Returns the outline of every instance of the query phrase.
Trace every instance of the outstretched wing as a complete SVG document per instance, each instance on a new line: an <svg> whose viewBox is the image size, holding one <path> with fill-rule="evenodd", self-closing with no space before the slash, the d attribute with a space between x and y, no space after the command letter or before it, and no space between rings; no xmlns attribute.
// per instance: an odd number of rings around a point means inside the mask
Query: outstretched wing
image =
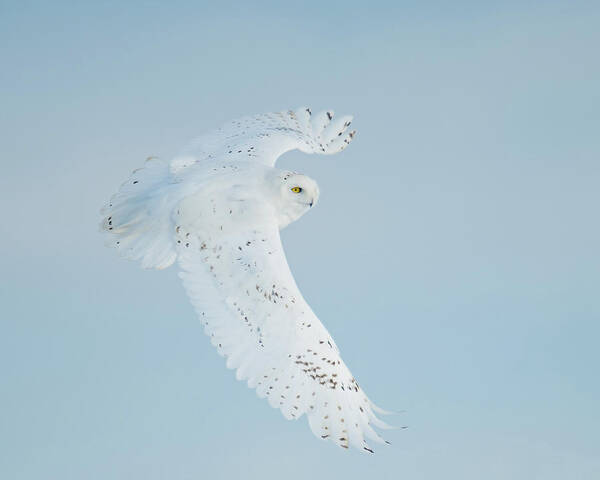
<svg viewBox="0 0 600 480"><path fill-rule="evenodd" d="M288 266L275 220L266 207L257 203L204 201L190 196L179 204L174 214L174 224L179 261L183 283L212 343L227 360L227 366L236 370L236 378L247 381L260 397L267 398L271 406L278 408L287 419L296 419L306 414L312 431L320 438L329 439L345 449L352 445L364 451L373 452L366 441L385 442L371 427L388 427L373 414L377 408L368 399L341 358L340 353L332 338L301 295Z"/></svg>
<svg viewBox="0 0 600 480"><path fill-rule="evenodd" d="M204 135L192 142L183 155L173 160L171 166L173 171L177 172L197 162L217 158L228 161L251 160L274 167L277 158L287 151L298 149L306 153L333 154L343 150L353 138L356 132L348 130L352 120L351 116L334 117L333 111L324 111L314 115L309 108L303 107L291 110L244 117L230 122L219 129Z"/></svg>

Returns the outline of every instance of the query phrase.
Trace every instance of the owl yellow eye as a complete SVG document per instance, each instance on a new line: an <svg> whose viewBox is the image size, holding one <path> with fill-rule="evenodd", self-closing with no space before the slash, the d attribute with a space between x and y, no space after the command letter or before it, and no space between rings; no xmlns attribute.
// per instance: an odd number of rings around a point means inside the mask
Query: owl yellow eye
<svg viewBox="0 0 600 480"><path fill-rule="evenodd" d="M296 186L291 188L291 191L295 193L299 193L302 192L302 188L298 186Z"/></svg>

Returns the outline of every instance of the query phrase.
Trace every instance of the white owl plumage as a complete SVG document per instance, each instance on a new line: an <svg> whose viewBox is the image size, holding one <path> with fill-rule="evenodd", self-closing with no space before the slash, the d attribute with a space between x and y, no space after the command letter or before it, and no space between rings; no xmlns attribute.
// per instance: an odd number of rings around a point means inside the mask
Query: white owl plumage
<svg viewBox="0 0 600 480"><path fill-rule="evenodd" d="M178 261L184 286L214 346L227 360L227 367L236 370L236 379L244 380L288 419L297 419L306 413L311 430L318 438L328 439L345 448L352 446L372 453L368 440L387 444L372 427L391 428L374 415L383 412L368 399L341 358L333 339L302 296L289 269L278 231L300 217L316 203L319 193L317 183L306 176L274 168L277 157L295 148L307 153L333 154L344 150L356 133L349 130L352 117L335 118L330 110L312 116L310 109L302 107L296 110L246 117L232 122L194 141L184 154L167 163L155 158L148 159L144 167L135 171L104 208L101 227L108 237L107 244L117 249L124 257L141 261L142 267L163 269Z"/></svg>

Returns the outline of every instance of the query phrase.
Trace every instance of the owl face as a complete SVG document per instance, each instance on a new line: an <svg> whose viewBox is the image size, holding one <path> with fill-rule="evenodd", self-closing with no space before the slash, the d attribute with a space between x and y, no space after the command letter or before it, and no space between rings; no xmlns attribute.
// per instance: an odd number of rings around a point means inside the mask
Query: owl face
<svg viewBox="0 0 600 480"><path fill-rule="evenodd" d="M296 220L316 204L319 197L319 189L317 183L312 179L304 175L291 172L285 172L280 178L280 212L281 217L280 224L280 229L288 224Z"/></svg>
<svg viewBox="0 0 600 480"><path fill-rule="evenodd" d="M298 173L289 173L284 176L282 188L282 195L286 203L295 204L306 209L308 209L315 205L319 196L319 189L317 183L309 177Z"/></svg>

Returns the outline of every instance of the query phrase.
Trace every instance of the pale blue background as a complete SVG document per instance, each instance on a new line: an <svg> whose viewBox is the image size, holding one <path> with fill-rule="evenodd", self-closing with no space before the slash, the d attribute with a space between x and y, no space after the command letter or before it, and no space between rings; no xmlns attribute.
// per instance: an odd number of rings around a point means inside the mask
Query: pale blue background
<svg viewBox="0 0 600 480"><path fill-rule="evenodd" d="M596 2L331 2L205 6L198 2L27 2L0 3L1 319L0 344L0 477L4 479L316 479L325 478L420 479L600 479L599 293L600 111L600 4ZM281 165L308 173L319 181L322 193L320 206L283 233L289 259L303 292L336 339L357 378L377 404L406 412L389 420L408 429L388 432L393 445L370 456L345 451L313 438L305 421L287 422L235 379L207 342L173 270L146 272L104 248L97 230L99 207L149 154L168 158L194 136L239 115L305 105L354 114L359 134L350 148L336 158L287 154Z"/></svg>

